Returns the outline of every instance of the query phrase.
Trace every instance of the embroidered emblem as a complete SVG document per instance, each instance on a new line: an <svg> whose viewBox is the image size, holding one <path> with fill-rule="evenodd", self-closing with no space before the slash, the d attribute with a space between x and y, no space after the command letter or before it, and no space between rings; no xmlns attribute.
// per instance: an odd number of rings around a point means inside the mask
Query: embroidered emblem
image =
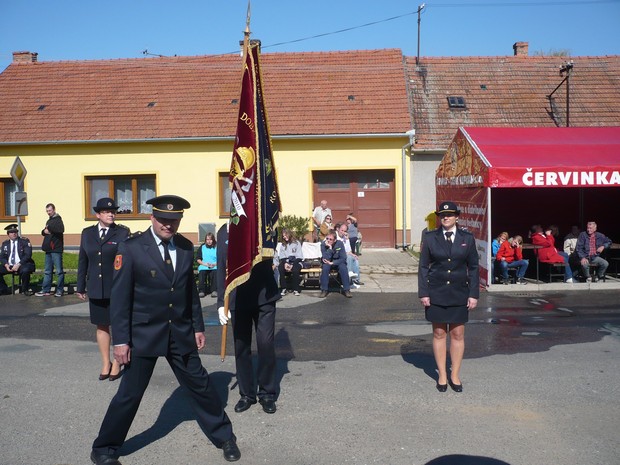
<svg viewBox="0 0 620 465"><path fill-rule="evenodd" d="M167 204L166 206L167 210L172 211L174 207L172 204Z"/></svg>
<svg viewBox="0 0 620 465"><path fill-rule="evenodd" d="M117 255L116 255L114 263L114 269L116 270L120 270L122 267L122 256L123 255L119 254Z"/></svg>
<svg viewBox="0 0 620 465"><path fill-rule="evenodd" d="M156 271L154 270L150 270L151 275L154 279L156 276Z"/></svg>

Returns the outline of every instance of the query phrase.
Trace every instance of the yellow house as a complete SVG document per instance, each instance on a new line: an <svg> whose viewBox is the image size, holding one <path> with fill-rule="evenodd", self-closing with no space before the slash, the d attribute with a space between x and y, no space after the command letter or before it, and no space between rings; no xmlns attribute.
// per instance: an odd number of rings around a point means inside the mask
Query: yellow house
<svg viewBox="0 0 620 465"><path fill-rule="evenodd" d="M66 226L65 244L77 246L82 228L94 222L92 207L99 197L113 196L121 207L117 220L134 231L147 229L150 210L144 201L153 196L169 193L185 196L193 206L186 213L180 230L197 243L200 223L224 224L228 215L228 179L240 90L241 58L235 55L54 62L39 61L36 53L15 51L13 62L0 75L0 228L14 221L14 192L18 189L9 173L17 155L27 169L24 188L28 197L28 215L22 218L22 233L36 245L41 244L40 232L46 222L45 204L54 203ZM309 217L319 201L326 198L337 222L351 212L357 215L366 246L398 247L410 230L406 201L410 196L407 152L411 130L403 56L399 49L363 51L265 54L261 56L265 97L284 214Z"/></svg>

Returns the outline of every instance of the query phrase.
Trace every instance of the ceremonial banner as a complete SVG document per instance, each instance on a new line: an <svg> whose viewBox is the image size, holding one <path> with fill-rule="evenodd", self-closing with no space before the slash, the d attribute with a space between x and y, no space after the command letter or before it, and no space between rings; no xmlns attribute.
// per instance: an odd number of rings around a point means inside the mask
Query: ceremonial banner
<svg viewBox="0 0 620 465"><path fill-rule="evenodd" d="M253 266L266 258L272 260L277 242L277 226L281 208L266 112L264 105L259 58L259 44L246 42L244 49L244 64L236 136L229 176L231 195L227 274L225 295L227 296L234 288L248 280Z"/></svg>

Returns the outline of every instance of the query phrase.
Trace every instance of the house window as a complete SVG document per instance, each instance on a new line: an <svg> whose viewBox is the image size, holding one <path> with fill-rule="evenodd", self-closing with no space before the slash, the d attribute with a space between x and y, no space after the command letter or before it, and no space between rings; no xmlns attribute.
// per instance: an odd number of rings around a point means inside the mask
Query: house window
<svg viewBox="0 0 620 465"><path fill-rule="evenodd" d="M218 186L219 184L219 216L227 218L230 217L231 191L229 181L229 172L220 172Z"/></svg>
<svg viewBox="0 0 620 465"><path fill-rule="evenodd" d="M11 178L0 178L0 220L15 220L15 204L14 200L15 192L17 192L17 186Z"/></svg>
<svg viewBox="0 0 620 465"><path fill-rule="evenodd" d="M87 218L95 218L92 207L96 205L98 199L105 197L109 197L114 198L119 208L117 215L121 218L144 218L150 216L152 209L151 205L145 204L148 199L155 197L155 175L127 175L125 176L98 176L86 177L86 212Z"/></svg>

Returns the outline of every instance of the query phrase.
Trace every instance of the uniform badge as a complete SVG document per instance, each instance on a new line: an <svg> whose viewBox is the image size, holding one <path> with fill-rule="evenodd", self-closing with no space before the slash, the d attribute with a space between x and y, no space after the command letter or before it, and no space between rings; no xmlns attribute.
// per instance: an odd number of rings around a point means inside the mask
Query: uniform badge
<svg viewBox="0 0 620 465"><path fill-rule="evenodd" d="M155 278L157 273L156 274L156 270L150 270L151 275L154 279Z"/></svg>
<svg viewBox="0 0 620 465"><path fill-rule="evenodd" d="M120 270L122 267L122 256L123 255L119 254L117 255L116 255L114 263L114 269L116 270Z"/></svg>

